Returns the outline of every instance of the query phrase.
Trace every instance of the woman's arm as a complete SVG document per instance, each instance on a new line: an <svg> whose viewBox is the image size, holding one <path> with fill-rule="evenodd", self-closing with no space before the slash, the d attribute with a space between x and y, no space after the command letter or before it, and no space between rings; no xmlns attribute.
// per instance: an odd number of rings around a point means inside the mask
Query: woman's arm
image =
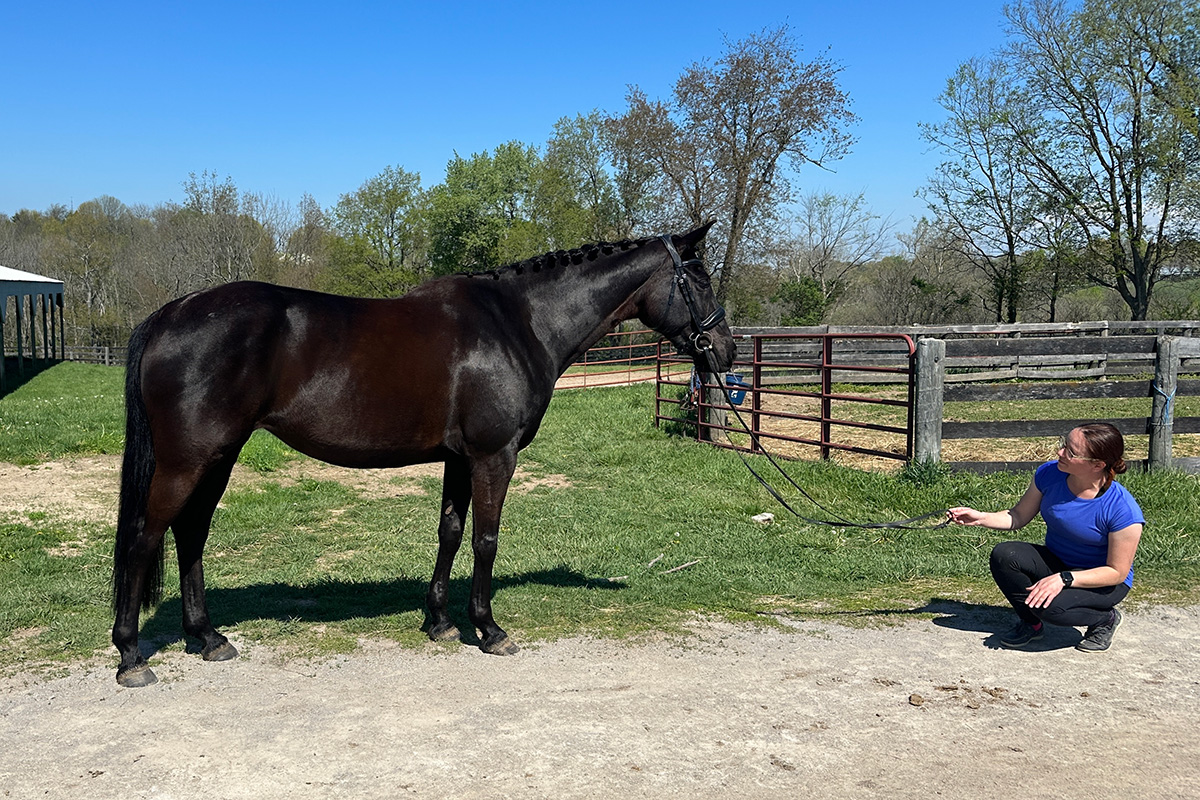
<svg viewBox="0 0 1200 800"><path fill-rule="evenodd" d="M951 520L959 524L971 526L980 526L998 530L1016 530L1025 526L1039 513L1042 494L1031 479L1029 486L1017 504L1005 511L983 512L967 507L958 507L949 509Z"/></svg>
<svg viewBox="0 0 1200 800"><path fill-rule="evenodd" d="M1104 566L1083 570L1070 570L1073 577L1072 586L1080 588L1098 588L1117 585L1123 582L1128 575L1143 528L1140 522L1109 534L1108 563ZM1055 573L1037 582L1031 587L1026 602L1031 608L1047 607L1064 587L1060 573Z"/></svg>
<svg viewBox="0 0 1200 800"><path fill-rule="evenodd" d="M1084 570L1071 570L1074 577L1073 586L1084 588L1097 588L1117 585L1124 582L1130 571L1143 529L1143 524L1137 523L1109 534L1107 565Z"/></svg>

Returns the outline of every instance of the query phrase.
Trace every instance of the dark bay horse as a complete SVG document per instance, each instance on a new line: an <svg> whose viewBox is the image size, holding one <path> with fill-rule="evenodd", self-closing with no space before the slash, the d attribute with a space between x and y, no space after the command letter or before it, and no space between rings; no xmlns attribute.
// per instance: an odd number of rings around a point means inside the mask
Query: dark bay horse
<svg viewBox="0 0 1200 800"><path fill-rule="evenodd" d="M265 429L308 456L343 466L373 468L445 461L437 556L427 597L429 635L438 641L460 637L447 611L449 575L472 501L474 570L468 610L485 652L510 655L518 649L491 615L491 581L502 507L519 451L534 439L560 374L620 321L637 318L689 355L705 371L729 369L735 346L696 251L709 226L688 233L552 253L491 272L434 279L398 299L368 301L245 281L195 293L169 303L142 322L130 339L126 388L127 425L113 575L114 641L121 658L116 680L124 686L145 686L157 680L138 649L139 613L161 599L165 532L172 528L179 563L184 631L202 641L204 660L228 660L238 652L209 622L201 558L214 512L241 449L255 429Z"/></svg>

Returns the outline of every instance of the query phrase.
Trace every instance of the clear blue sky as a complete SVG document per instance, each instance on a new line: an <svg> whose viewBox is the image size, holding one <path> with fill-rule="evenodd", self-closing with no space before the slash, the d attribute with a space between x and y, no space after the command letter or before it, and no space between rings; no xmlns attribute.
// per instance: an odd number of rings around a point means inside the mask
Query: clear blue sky
<svg viewBox="0 0 1200 800"><path fill-rule="evenodd" d="M1002 0L786 2L658 2L552 3L306 2L102 3L69 1L56 3L12 2L4 12L4 80L0 95L0 213L78 204L107 193L130 205L181 201L188 173L210 171L233 180L239 189L295 203L306 191L326 208L389 165L420 173L424 187L439 184L454 152L467 156L513 139L544 146L557 119L594 110L620 112L628 84L665 99L679 74L694 61L719 57L726 41L787 22L808 59L826 50L845 67L840 79L860 120L852 154L831 165L836 175L806 167L797 181L802 191L863 192L874 213L893 216L903 230L924 208L912 195L940 161L919 138L917 123L941 119L935 99L959 62L986 54L1003 41Z"/></svg>

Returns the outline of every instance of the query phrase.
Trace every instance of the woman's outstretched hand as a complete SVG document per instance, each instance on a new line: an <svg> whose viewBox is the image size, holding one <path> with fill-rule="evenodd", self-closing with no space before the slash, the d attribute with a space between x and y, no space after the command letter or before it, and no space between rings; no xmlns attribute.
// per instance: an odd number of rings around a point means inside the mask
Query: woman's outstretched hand
<svg viewBox="0 0 1200 800"><path fill-rule="evenodd" d="M966 525L980 525L982 521L988 514L969 507L955 507L948 510L951 521L957 524Z"/></svg>

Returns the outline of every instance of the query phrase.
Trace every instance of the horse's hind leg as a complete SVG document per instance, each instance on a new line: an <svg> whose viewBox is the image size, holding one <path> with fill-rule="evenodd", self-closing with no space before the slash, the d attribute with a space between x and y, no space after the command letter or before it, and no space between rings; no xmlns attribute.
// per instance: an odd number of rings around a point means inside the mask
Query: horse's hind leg
<svg viewBox="0 0 1200 800"><path fill-rule="evenodd" d="M157 680L141 653L138 640L140 608L157 601L157 587L149 585L157 571L166 530L185 506L195 485L195 477L182 473L173 473L159 467L151 480L144 522L124 557L129 566L116 603L112 640L121 657L116 679L122 686L135 687L150 685Z"/></svg>
<svg viewBox="0 0 1200 800"><path fill-rule="evenodd" d="M236 458L236 453L210 469L194 490L190 499L172 527L174 533L179 567L183 621L183 628L187 634L201 640L203 658L208 661L222 661L235 658L239 652L214 627L210 620L206 602L202 556L217 504L225 489Z"/></svg>
<svg viewBox="0 0 1200 800"><path fill-rule="evenodd" d="M452 457L445 462L443 493L438 531L439 547L436 563L427 596L428 619L426 629L430 638L436 641L458 640L461 633L451 620L447 611L450 573L453 562L462 540L465 520L471 497L470 469L464 458Z"/></svg>

